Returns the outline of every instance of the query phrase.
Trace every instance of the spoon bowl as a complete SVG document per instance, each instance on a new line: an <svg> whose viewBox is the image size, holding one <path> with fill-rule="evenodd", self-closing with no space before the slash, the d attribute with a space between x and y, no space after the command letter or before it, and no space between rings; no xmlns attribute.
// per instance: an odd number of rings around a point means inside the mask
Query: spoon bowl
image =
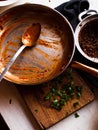
<svg viewBox="0 0 98 130"><path fill-rule="evenodd" d="M27 29L22 36L22 43L27 46L34 46L36 44L36 40L37 40L40 34L41 28L41 27L40 23L34 23L28 28Z"/></svg>

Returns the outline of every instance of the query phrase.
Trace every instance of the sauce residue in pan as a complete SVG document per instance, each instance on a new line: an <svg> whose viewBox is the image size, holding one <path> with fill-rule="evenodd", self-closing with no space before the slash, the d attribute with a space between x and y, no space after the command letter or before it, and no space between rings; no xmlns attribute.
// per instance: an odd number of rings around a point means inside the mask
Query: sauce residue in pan
<svg viewBox="0 0 98 130"><path fill-rule="evenodd" d="M66 37L64 37L65 35L63 32L63 31L58 22L55 21L57 20L52 19L47 16L36 17L37 15L35 16L29 17L31 16L25 16L29 18L21 18L16 20L18 21L9 20L14 22L10 24L1 36L0 51L1 49L0 60L0 73L2 70L7 64L12 57L20 47L22 43L21 42L21 37L25 29L32 23L39 22L41 25L41 33L39 39L38 39L36 44L34 47L26 48L20 55L14 63L10 69L6 74L7 79L13 81L17 83L31 84L33 83L34 84L43 82L45 80L47 81L61 69L62 64L64 57L64 49L66 45L67 41L68 42Z"/></svg>

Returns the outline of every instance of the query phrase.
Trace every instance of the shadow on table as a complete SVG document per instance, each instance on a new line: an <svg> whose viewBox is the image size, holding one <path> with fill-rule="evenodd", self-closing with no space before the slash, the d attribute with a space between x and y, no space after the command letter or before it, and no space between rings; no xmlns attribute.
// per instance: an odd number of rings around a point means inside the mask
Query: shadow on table
<svg viewBox="0 0 98 130"><path fill-rule="evenodd" d="M8 126L7 125L1 115L0 113L0 130L9 130Z"/></svg>

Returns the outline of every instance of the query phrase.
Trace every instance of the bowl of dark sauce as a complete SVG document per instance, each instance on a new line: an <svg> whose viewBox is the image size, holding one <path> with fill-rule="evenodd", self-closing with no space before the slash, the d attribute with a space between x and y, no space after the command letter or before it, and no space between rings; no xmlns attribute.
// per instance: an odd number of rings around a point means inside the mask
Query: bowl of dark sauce
<svg viewBox="0 0 98 130"><path fill-rule="evenodd" d="M78 25L75 31L75 42L77 49L82 55L82 56L91 61L95 63L98 63L98 14L92 14L94 15L90 15L83 19Z"/></svg>

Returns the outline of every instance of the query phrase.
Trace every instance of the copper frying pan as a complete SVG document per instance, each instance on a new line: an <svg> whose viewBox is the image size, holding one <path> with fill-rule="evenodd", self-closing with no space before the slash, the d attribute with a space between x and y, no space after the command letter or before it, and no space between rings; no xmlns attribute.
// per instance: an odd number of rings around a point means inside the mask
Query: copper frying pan
<svg viewBox="0 0 98 130"><path fill-rule="evenodd" d="M26 84L24 85L31 84L39 84L47 81L52 79L57 76L65 70L70 63L72 59L75 49L73 31L69 23L66 18L64 18L61 14L54 10L48 7L40 5L34 4L23 4L25 5L20 5L12 8L6 11L2 14L0 16L0 74L9 61L16 52L20 47L22 43L21 42L21 37L25 29L33 23L37 22L41 24L41 33L39 38L37 41L35 46L30 48L26 48L17 59L6 74L4 78L12 82L20 84Z"/></svg>

